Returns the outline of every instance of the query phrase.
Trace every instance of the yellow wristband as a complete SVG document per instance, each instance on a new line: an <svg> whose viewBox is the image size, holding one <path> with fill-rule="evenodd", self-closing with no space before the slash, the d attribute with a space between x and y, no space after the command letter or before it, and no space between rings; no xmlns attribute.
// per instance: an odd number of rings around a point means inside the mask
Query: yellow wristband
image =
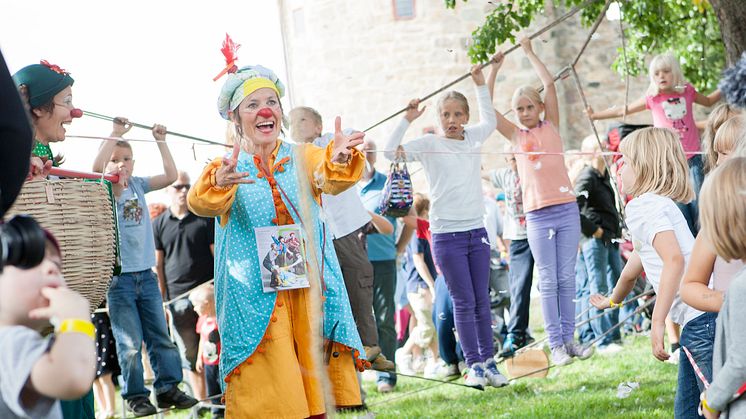
<svg viewBox="0 0 746 419"><path fill-rule="evenodd" d="M82 333L88 336L93 340L95 340L95 328L93 324L89 321L78 319L65 319L60 322L59 326L55 330L57 334L70 333Z"/></svg>
<svg viewBox="0 0 746 419"><path fill-rule="evenodd" d="M706 410L711 413L717 413L717 411L711 408L708 404L706 400L706 398L702 398L701 401L702 407Z"/></svg>
<svg viewBox="0 0 746 419"><path fill-rule="evenodd" d="M610 296L609 300L610 308L622 307L622 304L620 303L615 303Z"/></svg>

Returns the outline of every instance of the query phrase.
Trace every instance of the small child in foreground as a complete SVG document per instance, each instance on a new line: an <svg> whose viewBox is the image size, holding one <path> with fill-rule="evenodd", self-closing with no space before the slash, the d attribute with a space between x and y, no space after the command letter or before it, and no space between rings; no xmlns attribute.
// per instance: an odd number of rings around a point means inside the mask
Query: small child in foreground
<svg viewBox="0 0 746 419"><path fill-rule="evenodd" d="M58 400L74 400L80 398L90 391L95 376L96 356L93 325L90 321L88 301L81 295L67 288L62 273L62 260L59 246L51 234L47 232L46 255L40 265L30 269L21 269L7 265L0 276L0 372L0 419L27 418L55 419L62 418L62 411ZM51 339L44 339L38 331L45 327L51 319L56 319L56 335Z"/></svg>

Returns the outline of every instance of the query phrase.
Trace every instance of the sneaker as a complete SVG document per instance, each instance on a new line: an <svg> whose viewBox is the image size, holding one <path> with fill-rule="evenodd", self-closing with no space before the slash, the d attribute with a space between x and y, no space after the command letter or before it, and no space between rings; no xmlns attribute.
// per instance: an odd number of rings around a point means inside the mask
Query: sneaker
<svg viewBox="0 0 746 419"><path fill-rule="evenodd" d="M566 353L572 357L576 357L582 360L589 359L593 354L596 349L592 346L587 347L573 341L565 343Z"/></svg>
<svg viewBox="0 0 746 419"><path fill-rule="evenodd" d="M489 385L497 388L502 387L508 385L508 381L506 377L501 374L497 368L495 360L491 358L484 363L485 373L485 377Z"/></svg>
<svg viewBox="0 0 746 419"><path fill-rule="evenodd" d="M459 370L457 364L447 364L441 360L440 362L428 364L425 369L424 376L427 378L432 378L443 379L459 375Z"/></svg>
<svg viewBox="0 0 746 419"><path fill-rule="evenodd" d="M170 408L174 407L177 409L185 409L190 408L198 403L198 400L188 395L182 391L176 386L174 386L169 390L156 396L159 408Z"/></svg>
<svg viewBox="0 0 746 419"><path fill-rule="evenodd" d="M128 409L134 413L135 417L139 417L157 414L157 410L147 397L141 396L127 400Z"/></svg>
<svg viewBox="0 0 746 419"><path fill-rule="evenodd" d="M502 349L498 356L502 358L509 358L514 356L516 352L519 348L518 342L516 341L516 337L512 334L508 334L503 344Z"/></svg>
<svg viewBox="0 0 746 419"><path fill-rule="evenodd" d="M567 365L573 362L572 357L568 353L566 348L564 345L560 345L551 349L551 355L552 361L555 366L562 366Z"/></svg>
<svg viewBox="0 0 746 419"><path fill-rule="evenodd" d="M612 355L620 352L624 349L623 348L622 346L616 343L611 343L609 344L598 348L597 352L601 355Z"/></svg>
<svg viewBox="0 0 746 419"><path fill-rule="evenodd" d="M383 354L379 354L371 363L371 368L377 371L389 371L396 372L396 365L391 361L386 358Z"/></svg>
<svg viewBox="0 0 746 419"><path fill-rule="evenodd" d="M408 375L415 375L415 371L412 367L412 355L404 352L404 348L398 348L395 353L395 359L396 367L401 374Z"/></svg>
<svg viewBox="0 0 746 419"><path fill-rule="evenodd" d="M473 387L483 388L487 384L487 380L485 377L485 372L484 367L482 363L473 363L466 374L464 383L468 386Z"/></svg>

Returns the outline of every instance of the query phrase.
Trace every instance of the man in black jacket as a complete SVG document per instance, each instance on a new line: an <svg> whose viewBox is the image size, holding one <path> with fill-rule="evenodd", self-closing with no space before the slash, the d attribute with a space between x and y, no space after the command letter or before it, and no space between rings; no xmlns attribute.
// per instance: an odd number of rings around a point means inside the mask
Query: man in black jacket
<svg viewBox="0 0 746 419"><path fill-rule="evenodd" d="M586 155L586 164L575 180L575 191L580 209L582 238L578 255L576 274L576 291L579 311L586 311L589 295L597 293L605 295L613 289L621 272L621 260L618 243L613 240L621 237L621 226L619 213L616 207L615 194L601 154ZM579 329L580 343L587 343L606 332L618 322L619 310L609 310L609 312ZM598 342L599 352L615 352L621 349L618 344L622 340L618 328ZM595 136L589 136L582 142L582 151L590 153L601 151ZM592 309L584 317L594 317L600 314L600 310Z"/></svg>

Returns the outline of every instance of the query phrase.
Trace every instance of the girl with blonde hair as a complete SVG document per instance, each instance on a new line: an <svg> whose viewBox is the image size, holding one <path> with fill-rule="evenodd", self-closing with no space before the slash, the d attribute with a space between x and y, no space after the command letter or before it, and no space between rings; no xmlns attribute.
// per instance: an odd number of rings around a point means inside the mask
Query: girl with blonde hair
<svg viewBox="0 0 746 419"><path fill-rule="evenodd" d="M685 302L698 309L705 311L719 312L724 300L724 294L734 277L744 266L740 259L728 262L717 255L706 234L699 234L695 241L692 260L688 267L682 283L681 294ZM712 147L715 158L715 164L719 166L729 159L738 147L746 145L746 139L743 134L746 127L746 116L742 115L731 118L723 124L715 135ZM701 201L700 208L709 205L718 205L722 203ZM712 288L708 287L712 281Z"/></svg>
<svg viewBox="0 0 746 419"><path fill-rule="evenodd" d="M721 103L714 108L707 119L703 135L702 144L704 155L704 171L705 175L716 167L718 155L714 148L715 135L720 127L728 120L736 116L741 115L741 110L726 103Z"/></svg>
<svg viewBox="0 0 746 419"><path fill-rule="evenodd" d="M746 353L742 349L746 341L746 330L743 326L743 320L746 316L746 306L742 303L746 297L746 270L742 270L733 278L724 299L717 321L712 359L713 377L709 388L700 395L702 412L706 418L715 418L722 412L722 417L737 418L746 416L746 404L742 396L734 400L734 396L746 379ZM718 257L732 263L737 260L743 263L746 259L746 177L746 158L734 157L721 164L706 181L702 190L702 231L717 253Z"/></svg>
<svg viewBox="0 0 746 419"><path fill-rule="evenodd" d="M666 316L683 327L679 344L690 349L693 357L708 380L711 375L712 333L714 329L715 315L694 309L683 302L679 294L679 285L692 251L694 239L683 215L674 202L690 202L695 196L688 174L688 167L684 151L678 138L671 130L662 128L646 128L632 133L621 143L620 148L624 162L620 172L623 192L632 195L633 199L626 205L626 223L636 249L626 264L610 297L594 294L590 300L597 309L617 308L632 289L638 276L644 271L657 296L652 318L651 342L653 355L662 362L671 356L664 350L664 336ZM701 385L684 353L680 353L678 380L674 409L676 417L687 417L697 409L697 395Z"/></svg>
<svg viewBox="0 0 746 419"><path fill-rule="evenodd" d="M573 356L584 360L592 355L593 348L586 348L574 342L575 316L575 260L581 233L579 209L563 156L563 144L559 134L559 107L553 77L532 49L530 39L524 38L520 41L526 55L543 84L545 94L544 101L535 88L528 86L518 88L512 98L512 106L522 129L496 111L497 129L510 143L515 152L518 174L521 179L528 240L539 274L542 309L554 365L565 365L573 362ZM493 64L488 83L492 87L504 57L500 51L493 58ZM530 154L535 152L547 154Z"/></svg>
<svg viewBox="0 0 746 419"><path fill-rule="evenodd" d="M694 118L693 102L708 107L718 102L721 97L720 89L706 96L700 93L689 83L685 80L677 58L669 53L654 56L649 67L650 84L645 95L625 108L615 107L595 113L590 106L587 111L590 118L594 120L616 118L640 112L647 109L651 111L654 127L668 128L678 135L686 155L695 194L698 194L703 180L703 161L700 155L701 149L699 134ZM684 215L692 234L696 235L698 214L695 198L687 204L680 203L679 207Z"/></svg>

